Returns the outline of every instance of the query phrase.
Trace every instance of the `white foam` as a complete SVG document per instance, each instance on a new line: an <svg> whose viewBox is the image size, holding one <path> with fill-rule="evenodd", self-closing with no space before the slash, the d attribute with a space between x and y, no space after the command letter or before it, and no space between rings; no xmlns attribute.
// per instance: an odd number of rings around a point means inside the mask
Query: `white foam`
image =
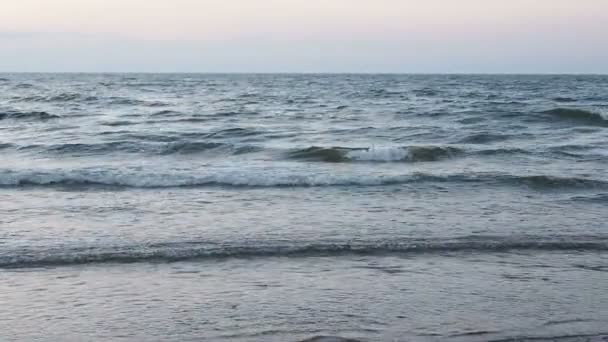
<svg viewBox="0 0 608 342"><path fill-rule="evenodd" d="M334 240L286 240L280 241L248 239L244 241L167 241L160 243L147 243L128 245L86 244L65 244L53 247L26 247L0 250L0 269L7 267L14 268L51 265L55 266L111 262L116 263L131 262L165 261L169 262L207 258L245 257L243 258L296 256L303 257L325 255L342 255L355 253L361 255L412 253L477 252L503 252L511 250L536 250L563 251L582 250L604 252L608 250L608 240L602 236L584 235L571 236L567 235L541 236L524 235L516 236L489 236L478 235L453 238L414 239L402 238L371 240L362 239Z"/></svg>
<svg viewBox="0 0 608 342"><path fill-rule="evenodd" d="M385 162L398 161L402 161L410 159L410 154L408 149L403 147L372 147L372 148L361 150L352 150L347 153L346 157L352 160L363 161L376 161Z"/></svg>
<svg viewBox="0 0 608 342"><path fill-rule="evenodd" d="M349 151L345 156L351 160L360 161L393 162L406 161L410 162L425 161L433 161L452 156L460 150L452 147L433 146L429 146L390 147L374 147L367 149Z"/></svg>
<svg viewBox="0 0 608 342"><path fill-rule="evenodd" d="M604 108L598 108L596 112L603 120L608 120L608 109Z"/></svg>
<svg viewBox="0 0 608 342"><path fill-rule="evenodd" d="M275 186L320 186L343 185L374 185L406 183L420 177L414 174L396 175L374 174L312 172L275 169L219 170L208 171L204 173L184 172L161 173L137 172L130 170L108 169L101 169L97 170L88 168L77 170L64 170L60 169L43 171L29 170L0 170L0 185L7 186L30 185L97 185L139 187L145 188L158 187L200 186L209 185L248 186L270 187Z"/></svg>

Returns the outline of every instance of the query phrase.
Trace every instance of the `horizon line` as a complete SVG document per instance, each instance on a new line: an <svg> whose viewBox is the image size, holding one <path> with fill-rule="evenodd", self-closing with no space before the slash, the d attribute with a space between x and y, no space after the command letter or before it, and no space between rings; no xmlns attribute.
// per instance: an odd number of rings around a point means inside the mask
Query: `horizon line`
<svg viewBox="0 0 608 342"><path fill-rule="evenodd" d="M295 72L283 71L278 71L274 72L270 71L6 71L0 70L0 74L195 74L218 75L481 75L479 76L487 75L491 76L494 75L549 76L608 76L608 72L540 72L536 73L530 72L359 72L352 72L346 71L342 72L304 71Z"/></svg>

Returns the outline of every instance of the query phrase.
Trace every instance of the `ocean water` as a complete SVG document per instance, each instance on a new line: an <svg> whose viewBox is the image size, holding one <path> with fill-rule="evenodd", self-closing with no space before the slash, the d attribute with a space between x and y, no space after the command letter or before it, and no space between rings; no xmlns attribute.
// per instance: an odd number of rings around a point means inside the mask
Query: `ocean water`
<svg viewBox="0 0 608 342"><path fill-rule="evenodd" d="M332 75L75 74L0 74L0 341L299 341L319 336L336 336L364 341L606 341L608 329L608 76Z"/></svg>

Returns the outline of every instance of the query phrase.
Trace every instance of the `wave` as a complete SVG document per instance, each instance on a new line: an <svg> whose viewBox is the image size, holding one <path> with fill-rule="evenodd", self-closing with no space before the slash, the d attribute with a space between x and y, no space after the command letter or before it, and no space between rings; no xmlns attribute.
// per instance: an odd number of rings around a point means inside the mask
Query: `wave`
<svg viewBox="0 0 608 342"><path fill-rule="evenodd" d="M598 194L590 196L574 196L569 200L576 201L584 202L595 203L608 204L608 193L604 193L602 194Z"/></svg>
<svg viewBox="0 0 608 342"><path fill-rule="evenodd" d="M503 134L481 133L476 133L478 134L473 134L466 137L457 142L467 144L485 144L493 142L498 142L507 140L511 137Z"/></svg>
<svg viewBox="0 0 608 342"><path fill-rule="evenodd" d="M258 147L249 145L237 146L230 144L216 142L192 141L170 141L170 139L164 139L170 142L144 142L122 141L91 143L71 143L51 145L30 145L18 147L17 150L23 151L34 150L40 151L40 153L46 153L62 155L66 154L71 155L100 155L116 153L140 153L154 155L189 154L195 154L213 150L224 153L226 155L241 154L249 152L256 152L260 150Z"/></svg>
<svg viewBox="0 0 608 342"><path fill-rule="evenodd" d="M462 150L454 147L428 146L412 146L401 149L401 151L390 148L373 148L365 150L350 151L347 157L353 160L370 161L392 161L397 160L414 162L435 161L452 157L463 152Z"/></svg>
<svg viewBox="0 0 608 342"><path fill-rule="evenodd" d="M44 111L6 111L4 112L0 112L0 120L6 119L21 120L46 120L59 118L61 117Z"/></svg>
<svg viewBox="0 0 608 342"><path fill-rule="evenodd" d="M468 118L457 119L456 122L468 125L475 124L488 120L484 117L466 117Z"/></svg>
<svg viewBox="0 0 608 342"><path fill-rule="evenodd" d="M556 102L565 102L563 103L577 102L577 100L573 98L567 97L556 97L552 99Z"/></svg>
<svg viewBox="0 0 608 342"><path fill-rule="evenodd" d="M344 148L329 148L319 147L314 146L308 148L296 150L292 151L287 154L288 158L297 159L314 160L318 161L333 162L342 162L347 161L346 154L350 149Z"/></svg>
<svg viewBox="0 0 608 342"><path fill-rule="evenodd" d="M111 135L120 137L124 139L133 140L133 143L138 143L142 141L147 142L162 142L160 143L177 142L182 141L182 136L186 136L184 133L176 132L164 132L161 134L155 134L147 133L143 132L137 133L127 130L123 130L119 131L104 131L97 134L104 136Z"/></svg>
<svg viewBox="0 0 608 342"><path fill-rule="evenodd" d="M60 93L60 94L44 96L43 95L39 95L23 97L16 97L12 99L25 102L93 102L99 100L99 97L84 94L76 93Z"/></svg>
<svg viewBox="0 0 608 342"><path fill-rule="evenodd" d="M534 153L532 152L524 149L516 148L498 148L494 149L486 149L473 152L472 154L477 155L485 156L508 155L520 154L521 155L528 155Z"/></svg>
<svg viewBox="0 0 608 342"><path fill-rule="evenodd" d="M150 124L167 123L203 123L211 121L209 118L205 117L185 117L187 118L166 119L159 119L143 121L146 123Z"/></svg>
<svg viewBox="0 0 608 342"><path fill-rule="evenodd" d="M167 117L180 116L184 115L184 114L178 111L172 110L162 110L151 114L150 116L153 117Z"/></svg>
<svg viewBox="0 0 608 342"><path fill-rule="evenodd" d="M596 112L588 110L579 109L571 108L557 108L549 110L542 112L551 116L564 119L582 121L587 122L604 124L608 124L608 115L605 113Z"/></svg>
<svg viewBox="0 0 608 342"><path fill-rule="evenodd" d="M238 145L220 142L224 139L236 137L247 137L264 133L240 129L229 129L215 132L191 134L177 132L165 135L135 134L123 131L119 133L120 138L129 139L109 142L83 143L70 143L50 145L38 144L12 147L22 151L38 151L42 153L79 155L125 153L138 153L154 155L163 155L197 153L212 150L230 155L264 151L264 147L252 145ZM352 162L425 162L436 161L466 154L475 155L524 154L532 153L526 150L501 148L465 152L464 150L455 147L425 146L374 148L353 148L337 147L327 148L314 146L309 148L284 151L281 156L288 159L339 163ZM122 126L131 124L131 122L117 122L113 123L101 123L101 125ZM276 149L267 149L271 154L276 155ZM103 132L99 135L109 135L117 132Z"/></svg>
<svg viewBox="0 0 608 342"><path fill-rule="evenodd" d="M116 151L129 152L142 152L142 146L134 144L128 141L117 141L115 142L93 143L70 143L51 145L29 145L20 147L17 149L22 151L33 150L40 150L45 153L58 154L81 154L85 155L92 154L103 154Z"/></svg>
<svg viewBox="0 0 608 342"><path fill-rule="evenodd" d="M236 146L231 144L227 144L214 142L177 142L175 143L171 143L165 146L161 153L164 154L192 154L212 150L220 150L230 155L249 153L256 152L262 149L258 147L245 145L243 146Z"/></svg>
<svg viewBox="0 0 608 342"><path fill-rule="evenodd" d="M543 336L519 336L499 339L489 340L492 342L604 342L608 337L608 332L601 332L594 334L569 334L565 335Z"/></svg>
<svg viewBox="0 0 608 342"><path fill-rule="evenodd" d="M542 175L529 175L527 176L507 176L503 178L505 180L526 185L533 188L544 189L574 188L604 188L608 186L608 182L599 180L575 177L561 177Z"/></svg>
<svg viewBox="0 0 608 342"><path fill-rule="evenodd" d="M221 111L210 114L209 113L208 117L213 118L229 117L238 116L257 115L260 112L253 111Z"/></svg>
<svg viewBox="0 0 608 342"><path fill-rule="evenodd" d="M169 106L169 104L164 102L151 100L144 100L125 97L113 97L103 98L91 95L79 93L71 93L67 92L53 95L36 95L19 97L14 97L13 100L21 102L33 102L54 103L69 102L88 103L102 101L114 105L128 105L150 107L162 107Z"/></svg>
<svg viewBox="0 0 608 342"><path fill-rule="evenodd" d="M205 241L166 242L118 246L82 246L41 249L26 248L14 251L3 251L0 255L0 268L18 268L106 263L172 262L205 259L246 258L337 256L356 255L438 254L459 252L476 253L505 253L516 250L553 251L598 251L603 252L608 251L608 238L599 236L561 236L546 238L530 236L516 237L482 236L470 236L452 239L410 239L366 240L292 242L260 241L251 240L237 243Z"/></svg>
<svg viewBox="0 0 608 342"><path fill-rule="evenodd" d="M105 121L100 123L100 125L114 127L125 126L136 125L139 123L132 121L124 120L121 120L117 121Z"/></svg>
<svg viewBox="0 0 608 342"><path fill-rule="evenodd" d="M422 173L416 173L397 175L373 174L359 174L295 172L287 170L262 168L256 169L210 170L166 173L123 169L107 169L85 168L86 169L54 170L22 170L0 169L0 186L9 187L21 186L44 187L54 186L69 187L89 187L102 186L136 188L160 188L224 186L229 187L312 187L335 186L374 186L428 183L485 183L508 186L525 186L532 189L541 190L580 189L604 189L608 187L608 181L573 177L558 177L543 175L516 175L485 173L479 174L464 174L438 175Z"/></svg>
<svg viewBox="0 0 608 342"><path fill-rule="evenodd" d="M337 336L317 336L309 338L302 340L299 342L363 342L361 341L356 339L339 337Z"/></svg>
<svg viewBox="0 0 608 342"><path fill-rule="evenodd" d="M379 98L399 98L403 99L408 97L406 92L388 90L384 88L372 88L374 89L369 89L367 94L372 97ZM427 91L432 92L432 89ZM355 94L353 95L357 95L359 94Z"/></svg>
<svg viewBox="0 0 608 342"><path fill-rule="evenodd" d="M214 132L208 133L204 135L207 138L223 138L244 137L262 134L265 132L253 129L236 127L237 128L231 128L219 130Z"/></svg>
<svg viewBox="0 0 608 342"><path fill-rule="evenodd" d="M296 150L288 152L288 158L328 162L370 161L383 162L416 162L435 161L452 157L464 152L456 147L428 146L390 147L355 148L337 147L330 148L313 146L308 148Z"/></svg>
<svg viewBox="0 0 608 342"><path fill-rule="evenodd" d="M274 170L244 171L237 171L197 173L151 173L115 170L80 169L82 170L18 171L8 170L0 171L0 186L27 186L44 187L49 186L78 187L103 186L137 188L162 188L223 186L236 187L299 187L360 185L367 186L408 183L420 178L414 175L410 176L371 176L285 173Z"/></svg>
<svg viewBox="0 0 608 342"><path fill-rule="evenodd" d="M423 88L421 89L416 89L412 90L412 93L417 96L422 96L422 97L426 96L430 97L439 95L439 91L435 89L427 88Z"/></svg>
<svg viewBox="0 0 608 342"><path fill-rule="evenodd" d="M165 102L149 100L143 100L124 97L112 97L107 100L109 100L109 104L116 105L134 106L155 107L163 107L171 105Z"/></svg>

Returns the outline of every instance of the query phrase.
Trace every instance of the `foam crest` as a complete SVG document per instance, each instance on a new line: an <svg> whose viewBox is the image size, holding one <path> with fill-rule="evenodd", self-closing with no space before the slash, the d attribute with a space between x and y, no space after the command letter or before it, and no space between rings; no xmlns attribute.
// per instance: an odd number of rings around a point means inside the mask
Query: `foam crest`
<svg viewBox="0 0 608 342"><path fill-rule="evenodd" d="M556 108L543 112L546 114L548 114L558 118L581 121L592 122L603 124L608 124L608 112L600 110L590 110L574 108Z"/></svg>
<svg viewBox="0 0 608 342"><path fill-rule="evenodd" d="M86 168L78 169L20 170L0 169L0 186L8 187L23 186L43 187L54 186L73 187L90 186L101 186L145 188L197 187L218 186L243 187L311 187L334 186L370 186L393 185L429 182L452 183L484 183L508 186L525 186L532 189L543 190L602 188L608 187L608 181L587 178L571 177L560 177L545 175L518 175L482 173L448 174L411 173L401 174L363 173L338 173L283 169L253 168L237 170L209 169L202 171L188 171L156 172L125 169L106 169Z"/></svg>
<svg viewBox="0 0 608 342"><path fill-rule="evenodd" d="M371 162L414 162L435 161L456 156L464 152L456 147L435 146L383 147L360 148L332 147L330 148L313 146L308 148L291 151L287 156L292 159L299 159L329 162L350 162L354 161Z"/></svg>
<svg viewBox="0 0 608 342"><path fill-rule="evenodd" d="M304 173L273 170L213 171L201 174L192 172L156 173L133 172L120 170L103 170L83 169L81 170L18 171L8 170L0 171L0 185L5 186L110 186L144 188L185 187L223 186L250 187L290 187L361 185L365 186L406 183L423 176L419 175L398 175L394 176L372 175L346 175L322 173Z"/></svg>
<svg viewBox="0 0 608 342"><path fill-rule="evenodd" d="M410 159L410 153L407 148L381 147L373 147L368 149L356 150L350 151L346 153L346 157L350 160L367 161L378 161L382 162L401 161L405 161Z"/></svg>
<svg viewBox="0 0 608 342"><path fill-rule="evenodd" d="M305 257L359 255L435 254L464 252L473 253L504 253L517 250L558 251L608 251L608 239L600 236L560 236L547 238L530 236L514 237L482 236L472 236L452 239L436 239L430 240L418 239L364 240L340 241L283 242L267 241L250 241L246 243L232 242L208 242L202 241L174 242L121 246L79 246L45 249L23 249L3 252L0 256L0 268L20 268L54 266L62 266L103 263L173 262L195 260L234 258Z"/></svg>

